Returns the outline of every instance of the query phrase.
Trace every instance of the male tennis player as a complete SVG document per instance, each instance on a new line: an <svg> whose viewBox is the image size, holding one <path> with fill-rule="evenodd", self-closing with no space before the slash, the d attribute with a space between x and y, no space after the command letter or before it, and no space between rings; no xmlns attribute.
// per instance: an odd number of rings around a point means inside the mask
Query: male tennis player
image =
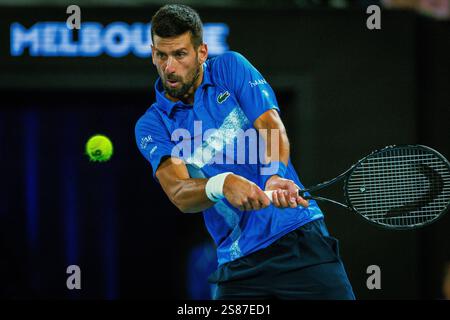
<svg viewBox="0 0 450 320"><path fill-rule="evenodd" d="M135 130L137 144L144 157L151 163L153 174L173 204L185 213L203 212L206 227L216 243L219 268L208 280L218 284L214 299L237 299L270 298L293 299L355 299L338 252L337 240L329 236L320 209L314 201L307 202L297 194L298 187L303 188L289 159L289 144L285 129L278 113L279 109L273 90L260 73L240 54L232 51L208 60L208 49L202 38L202 23L196 11L184 5L165 5L152 18L152 60L160 76L155 83L156 101L137 122ZM264 128L270 133L260 142L244 143L239 135L250 130L263 134ZM257 151L264 150L264 157L254 160L255 146ZM263 190L275 190L271 201ZM272 133L278 133L276 141L272 143ZM238 158L243 149L246 157ZM200 130L201 141L197 144Z"/></svg>

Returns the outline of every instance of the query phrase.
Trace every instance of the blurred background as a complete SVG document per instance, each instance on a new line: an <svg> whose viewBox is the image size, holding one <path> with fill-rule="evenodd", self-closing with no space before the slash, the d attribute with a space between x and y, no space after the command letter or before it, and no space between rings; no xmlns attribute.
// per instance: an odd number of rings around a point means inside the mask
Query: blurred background
<svg viewBox="0 0 450 320"><path fill-rule="evenodd" d="M151 63L149 21L160 6L170 2L141 0L78 1L74 3L60 0L0 0L0 251L0 297L8 299L209 299L211 290L205 278L216 268L215 251L200 214L181 214L170 202L152 177L150 164L140 155L134 140L134 123L154 101L153 84L158 74ZM372 150L393 144L426 144L450 159L450 42L449 0L386 1L304 0L265 1L221 0L177 1L193 6L201 15L211 56L231 49L244 54L265 77L275 90L292 145L292 159L304 185L312 185L335 176ZM321 204L330 233L340 240L341 254L358 299L443 299L445 271L450 260L450 213L431 226L415 231L395 232L377 228L339 207ZM106 163L91 163L83 151L88 138L97 133L106 134L114 143L114 156ZM81 7L81 30L68 30L66 7L75 3ZM381 30L368 30L366 8L372 4L381 6ZM67 290L68 265L78 265L81 270L81 290ZM369 265L378 265L381 270L381 290L369 290L366 285ZM337 187L326 194L338 198L342 191Z"/></svg>

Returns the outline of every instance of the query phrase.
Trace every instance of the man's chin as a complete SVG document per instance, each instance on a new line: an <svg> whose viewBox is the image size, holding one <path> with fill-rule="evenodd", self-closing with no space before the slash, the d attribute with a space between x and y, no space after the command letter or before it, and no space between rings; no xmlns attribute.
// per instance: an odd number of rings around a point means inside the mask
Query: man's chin
<svg viewBox="0 0 450 320"><path fill-rule="evenodd" d="M165 88L165 92L170 96L173 98L180 99L183 97L183 94L177 90L169 89L170 88Z"/></svg>
<svg viewBox="0 0 450 320"><path fill-rule="evenodd" d="M177 99L182 99L186 95L187 91L181 84L181 88L171 88L164 85L163 86L163 87L166 93L170 96Z"/></svg>

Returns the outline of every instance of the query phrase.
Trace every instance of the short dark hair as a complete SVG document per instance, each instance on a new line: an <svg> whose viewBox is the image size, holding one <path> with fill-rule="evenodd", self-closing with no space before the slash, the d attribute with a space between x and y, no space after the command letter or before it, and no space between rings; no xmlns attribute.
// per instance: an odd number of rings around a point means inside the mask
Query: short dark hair
<svg viewBox="0 0 450 320"><path fill-rule="evenodd" d="M165 38L168 37L178 36L188 31L191 31L191 41L193 44L194 48L198 48L199 45L203 43L203 26L199 14L193 9L186 5L174 4L170 4L162 7L158 10L152 18L151 25L152 42L154 39L154 35Z"/></svg>

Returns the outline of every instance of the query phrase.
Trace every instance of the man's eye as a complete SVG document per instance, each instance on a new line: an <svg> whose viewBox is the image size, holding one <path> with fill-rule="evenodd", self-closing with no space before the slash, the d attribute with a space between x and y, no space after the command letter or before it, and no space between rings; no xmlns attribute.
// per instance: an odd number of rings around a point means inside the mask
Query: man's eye
<svg viewBox="0 0 450 320"><path fill-rule="evenodd" d="M175 55L178 57L183 57L187 54L184 52L180 52Z"/></svg>
<svg viewBox="0 0 450 320"><path fill-rule="evenodd" d="M164 53L158 52L157 51L157 56L160 58L164 58L166 55Z"/></svg>

